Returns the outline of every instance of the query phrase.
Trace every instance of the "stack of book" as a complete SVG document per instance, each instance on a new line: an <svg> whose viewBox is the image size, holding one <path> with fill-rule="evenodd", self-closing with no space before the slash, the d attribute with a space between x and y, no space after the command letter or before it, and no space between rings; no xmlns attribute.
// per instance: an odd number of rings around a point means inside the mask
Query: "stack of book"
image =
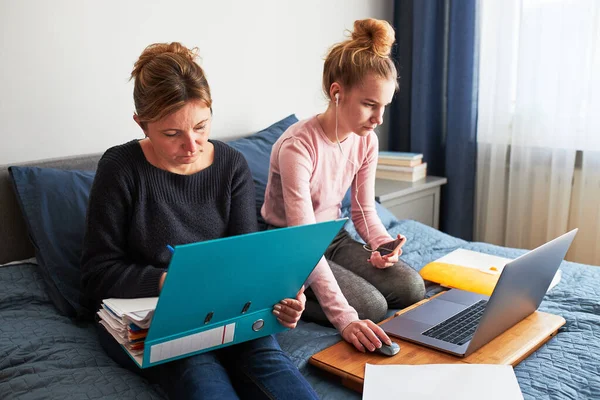
<svg viewBox="0 0 600 400"><path fill-rule="evenodd" d="M99 323L103 325L111 335L133 355L139 355L143 354L144 348L144 344L158 298L156 297L150 297L148 298L122 299L111 298L103 300L101 307L96 314L100 317Z"/></svg>
<svg viewBox="0 0 600 400"><path fill-rule="evenodd" d="M382 179L387 179L413 182L425 178L427 174L427 163L422 163L423 155L419 153L396 152L386 151L379 151L378 162L376 173L376 177Z"/></svg>

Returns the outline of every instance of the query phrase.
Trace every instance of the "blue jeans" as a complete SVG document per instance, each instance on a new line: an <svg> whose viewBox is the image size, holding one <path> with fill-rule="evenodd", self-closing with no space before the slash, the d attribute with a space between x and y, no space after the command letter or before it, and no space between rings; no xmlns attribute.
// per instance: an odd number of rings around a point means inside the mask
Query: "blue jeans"
<svg viewBox="0 0 600 400"><path fill-rule="evenodd" d="M241 398L258 399L318 399L317 395L285 353L281 349L273 335L181 359L145 369L140 369L102 325L96 324L100 343L109 356L122 366L161 386L171 399L237 399Z"/></svg>

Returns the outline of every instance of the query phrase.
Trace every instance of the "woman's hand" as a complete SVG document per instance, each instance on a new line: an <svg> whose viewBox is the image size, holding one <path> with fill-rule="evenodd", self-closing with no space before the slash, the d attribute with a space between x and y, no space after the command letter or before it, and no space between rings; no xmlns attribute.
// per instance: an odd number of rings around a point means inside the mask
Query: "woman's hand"
<svg viewBox="0 0 600 400"><path fill-rule="evenodd" d="M161 291L164 284L165 279L167 274L165 271L161 276L161 277L159 281L159 294L160 292Z"/></svg>
<svg viewBox="0 0 600 400"><path fill-rule="evenodd" d="M353 344L356 348L358 350L364 353L367 350L371 352L382 346L382 342L388 345L391 345L391 341L385 332L377 325L370 320L360 320L350 323L342 332L342 337L349 343Z"/></svg>
<svg viewBox="0 0 600 400"><path fill-rule="evenodd" d="M382 245L377 249L381 251L375 251L371 253L371 257L367 260L375 267L380 269L384 269L389 267L395 264L399 260L399 256L403 253L401 247L405 244L406 240L405 236L398 234L395 240ZM381 252L385 253L383 256Z"/></svg>
<svg viewBox="0 0 600 400"><path fill-rule="evenodd" d="M305 307L306 299L304 292L305 288L302 286L295 299L284 299L273 307L273 312L280 324L288 328L292 329L296 327L298 322Z"/></svg>

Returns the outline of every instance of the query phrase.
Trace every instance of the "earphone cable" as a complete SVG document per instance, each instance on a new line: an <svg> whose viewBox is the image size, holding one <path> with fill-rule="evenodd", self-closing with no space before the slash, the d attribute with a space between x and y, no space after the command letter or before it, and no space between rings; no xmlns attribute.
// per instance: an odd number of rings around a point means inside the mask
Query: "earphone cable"
<svg viewBox="0 0 600 400"><path fill-rule="evenodd" d="M358 185L358 173L357 176L357 186L355 194L355 199L359 207L367 233L367 237L366 244L362 246L367 252L372 252L376 250L371 249L369 244L370 238L370 233L364 211L358 197L359 190L365 182L365 180L362 184ZM338 104L338 100L336 96L335 122L335 134L337 143L341 153L346 159L348 161L356 168L358 168L349 157L346 156L342 148L338 135L338 109L337 111Z"/></svg>

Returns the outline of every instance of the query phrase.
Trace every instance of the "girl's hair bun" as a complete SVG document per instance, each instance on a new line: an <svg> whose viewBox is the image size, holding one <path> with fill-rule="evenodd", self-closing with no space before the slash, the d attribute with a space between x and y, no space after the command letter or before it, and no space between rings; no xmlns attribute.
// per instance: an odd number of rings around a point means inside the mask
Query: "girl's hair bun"
<svg viewBox="0 0 600 400"><path fill-rule="evenodd" d="M368 47L377 55L381 57L388 57L390 54L392 46L395 41L395 32L391 25L386 20L368 19L358 20L354 22L354 30L351 37L353 41L357 42L358 47Z"/></svg>

